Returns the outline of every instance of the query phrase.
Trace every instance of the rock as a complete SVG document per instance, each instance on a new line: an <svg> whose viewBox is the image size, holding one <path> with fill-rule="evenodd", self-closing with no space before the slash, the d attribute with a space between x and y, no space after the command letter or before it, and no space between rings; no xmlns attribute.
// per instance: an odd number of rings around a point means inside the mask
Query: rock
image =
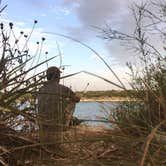
<svg viewBox="0 0 166 166"><path fill-rule="evenodd" d="M82 120L80 120L76 117L72 117L71 122L70 120L69 126L75 126L80 124L84 121Z"/></svg>

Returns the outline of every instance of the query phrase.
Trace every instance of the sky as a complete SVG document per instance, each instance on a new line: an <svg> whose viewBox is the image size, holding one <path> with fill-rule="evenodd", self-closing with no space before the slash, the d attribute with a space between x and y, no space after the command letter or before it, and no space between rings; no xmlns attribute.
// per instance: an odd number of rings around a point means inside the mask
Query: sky
<svg viewBox="0 0 166 166"><path fill-rule="evenodd" d="M62 57L62 65L66 66L62 74L65 75L77 72L84 70L104 77L113 82L119 84L118 80L113 75L104 63L97 57L93 51L84 46L79 43L55 34L60 34L69 36L84 43L94 49L105 60L127 87L128 79L126 62L133 61L133 56L118 42L106 41L99 37L101 35L98 28L102 28L109 26L127 33L133 30L134 26L129 7L135 0L126 0L122 1L112 0L1 0L1 7L8 5L1 15L0 18L2 23L13 22L15 30L18 31L22 30L28 33L32 28L34 20L38 20L31 42L29 46L32 51L32 55L35 51L35 44L32 42L40 40L44 36L46 40L43 47L43 52L48 51L48 57L57 56L60 50ZM117 89L117 87L93 76L83 73L61 81L62 83L71 87L74 91L91 90L106 90ZM60 66L60 58L56 58L56 59L42 66L42 70L46 70L48 66ZM41 57L41 62L45 57Z"/></svg>

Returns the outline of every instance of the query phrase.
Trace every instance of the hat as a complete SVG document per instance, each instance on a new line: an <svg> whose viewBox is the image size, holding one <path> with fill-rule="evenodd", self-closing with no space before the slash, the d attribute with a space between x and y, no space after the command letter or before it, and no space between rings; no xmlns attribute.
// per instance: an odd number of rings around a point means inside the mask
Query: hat
<svg viewBox="0 0 166 166"><path fill-rule="evenodd" d="M50 80L54 77L59 77L61 72L60 69L54 66L48 68L46 73L48 81L49 80Z"/></svg>
<svg viewBox="0 0 166 166"><path fill-rule="evenodd" d="M49 67L47 70L47 72L57 72L61 73L59 68L58 67L52 66L53 67Z"/></svg>

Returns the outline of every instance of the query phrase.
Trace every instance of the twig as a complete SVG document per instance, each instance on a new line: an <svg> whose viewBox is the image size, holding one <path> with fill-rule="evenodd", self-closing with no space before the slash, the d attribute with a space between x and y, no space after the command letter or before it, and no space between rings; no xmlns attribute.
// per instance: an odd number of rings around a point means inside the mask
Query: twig
<svg viewBox="0 0 166 166"><path fill-rule="evenodd" d="M165 123L165 120L161 122L152 130L152 132L148 135L146 144L144 150L143 156L141 160L140 166L144 166L145 161L148 151L150 144L156 133L158 129L161 125Z"/></svg>
<svg viewBox="0 0 166 166"><path fill-rule="evenodd" d="M2 164L2 166L7 166L9 165L5 163L2 159L2 157L0 157L0 164Z"/></svg>
<svg viewBox="0 0 166 166"><path fill-rule="evenodd" d="M125 86L122 82L117 75L104 59L105 58L102 58L98 52L97 52L92 48L88 45L78 40L66 35L56 33L48 32L44 32L44 33L60 36L66 38L67 38L80 44L89 49L98 56L100 60L104 63L113 74L115 77L119 82L123 88L124 89L126 90Z"/></svg>

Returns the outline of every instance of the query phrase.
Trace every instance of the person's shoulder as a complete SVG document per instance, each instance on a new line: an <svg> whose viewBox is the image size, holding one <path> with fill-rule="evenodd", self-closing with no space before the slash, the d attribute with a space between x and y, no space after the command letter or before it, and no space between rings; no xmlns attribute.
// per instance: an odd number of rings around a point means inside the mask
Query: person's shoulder
<svg viewBox="0 0 166 166"><path fill-rule="evenodd" d="M48 82L44 82L43 84L44 85L40 87L40 90L50 89L51 88L52 89L53 87L53 89L58 86L58 85L59 84L54 81L46 81Z"/></svg>
<svg viewBox="0 0 166 166"><path fill-rule="evenodd" d="M59 86L66 89L70 89L71 90L70 88L62 84L59 84Z"/></svg>
<svg viewBox="0 0 166 166"><path fill-rule="evenodd" d="M62 84L59 84L59 88L60 87L65 90L73 92L72 89Z"/></svg>

